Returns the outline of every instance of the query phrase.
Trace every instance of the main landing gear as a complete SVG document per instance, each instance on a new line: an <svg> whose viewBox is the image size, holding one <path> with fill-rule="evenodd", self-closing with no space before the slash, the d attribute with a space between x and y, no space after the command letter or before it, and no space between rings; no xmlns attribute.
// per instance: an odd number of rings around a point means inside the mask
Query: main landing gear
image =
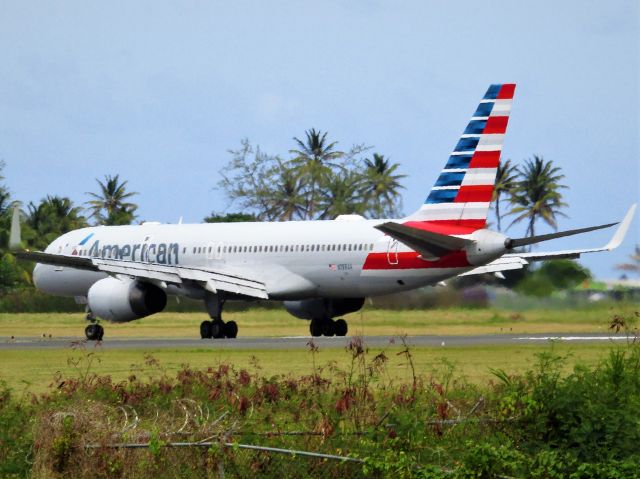
<svg viewBox="0 0 640 479"><path fill-rule="evenodd" d="M312 336L317 337L324 335L328 337L333 336L346 336L348 329L347 322L343 319L334 320L330 318L319 318L317 319L312 319L310 323L310 332Z"/></svg>
<svg viewBox="0 0 640 479"><path fill-rule="evenodd" d="M202 339L207 339L236 338L238 333L238 324L234 321L223 322L222 317L222 308L226 300L219 295L207 292L205 296L205 305L212 320L206 320L201 323L200 328L200 335Z"/></svg>
<svg viewBox="0 0 640 479"><path fill-rule="evenodd" d="M93 314L89 311L86 316L86 320L91 322L85 329L85 335L88 341L102 341L104 334L104 329L101 325L97 323L97 320Z"/></svg>

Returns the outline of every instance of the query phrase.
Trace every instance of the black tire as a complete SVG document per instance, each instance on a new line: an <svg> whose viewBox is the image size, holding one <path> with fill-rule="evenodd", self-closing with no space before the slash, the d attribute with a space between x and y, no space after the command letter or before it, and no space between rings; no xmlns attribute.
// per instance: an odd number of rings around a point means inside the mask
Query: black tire
<svg viewBox="0 0 640 479"><path fill-rule="evenodd" d="M224 326L225 324L221 321L213 321L212 323L211 330L212 338L217 339L224 338Z"/></svg>
<svg viewBox="0 0 640 479"><path fill-rule="evenodd" d="M335 323L332 319L328 319L323 322L322 327L322 334L327 337L331 337L335 335Z"/></svg>
<svg viewBox="0 0 640 479"><path fill-rule="evenodd" d="M309 327L311 336L316 337L318 337L322 335L323 330L321 321L317 320L312 320L310 321L310 325Z"/></svg>
<svg viewBox="0 0 640 479"><path fill-rule="evenodd" d="M98 330L97 337L97 341L102 341L103 339L104 333L104 329L101 325L97 325Z"/></svg>
<svg viewBox="0 0 640 479"><path fill-rule="evenodd" d="M238 330L238 326L236 322L234 321L229 321L225 323L223 328L224 332L224 336L228 338L236 338L237 336Z"/></svg>
<svg viewBox="0 0 640 479"><path fill-rule="evenodd" d="M334 326L334 331L336 336L346 336L348 331L348 326L347 322L343 319L339 319L335 321Z"/></svg>
<svg viewBox="0 0 640 479"><path fill-rule="evenodd" d="M201 323L200 327L200 331L201 339L211 339L212 337L212 322L207 320Z"/></svg>
<svg viewBox="0 0 640 479"><path fill-rule="evenodd" d="M93 341L100 340L100 326L96 324L89 324L85 329L85 335L87 339L88 340Z"/></svg>

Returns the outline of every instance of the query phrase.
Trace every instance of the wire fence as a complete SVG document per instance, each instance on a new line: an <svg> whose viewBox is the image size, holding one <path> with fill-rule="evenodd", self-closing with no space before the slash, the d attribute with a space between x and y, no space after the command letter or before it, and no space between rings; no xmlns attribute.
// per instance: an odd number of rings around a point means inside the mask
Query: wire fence
<svg viewBox="0 0 640 479"><path fill-rule="evenodd" d="M261 477L268 478L298 477L321 478L364 477L363 460L358 458L300 450L218 441L199 441L195 442L142 443L87 444L82 449L84 458L77 458L86 463L93 463L97 460L108 458L114 464L140 464L146 467L158 465L160 475L171 469L170 475L181 472L192 477L231 478ZM170 468L164 467L170 463Z"/></svg>

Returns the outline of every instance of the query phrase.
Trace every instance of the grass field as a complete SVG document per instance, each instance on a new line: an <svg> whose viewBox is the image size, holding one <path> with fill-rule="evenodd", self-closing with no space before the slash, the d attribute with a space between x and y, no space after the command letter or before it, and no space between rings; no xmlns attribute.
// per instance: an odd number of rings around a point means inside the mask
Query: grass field
<svg viewBox="0 0 640 479"><path fill-rule="evenodd" d="M121 380L134 373L140 377L165 373L171 376L185 364L197 369L216 368L221 362L254 371L258 370L266 375L289 375L296 376L312 374L315 366L323 370L323 374L330 374L332 364L346 370L351 360L350 354L342 348L330 349L321 349L314 355L308 350L274 351L270 350L196 349L103 350L99 347L92 346L85 349L45 350L32 351L14 350L0 351L0 378L8 383L16 391L26 390L36 392L43 391L49 387L57 375L75 377L88 373L109 374L116 380ZM538 345L414 348L410 350L416 373L424 377L441 374L451 364L454 368L454 377L465 376L470 382L485 383L491 376L490 369L503 369L510 373L519 373L530 367L534 361L536 354L553 349L557 353L570 356L567 368L578 362L587 365L593 365L613 347L609 342L604 344L549 343ZM402 349L397 343L384 348L370 348L369 359L383 351L388 358L389 379L398 382L410 381L412 374L406 356L401 353ZM160 362L160 368L146 364L147 355L151 355Z"/></svg>
<svg viewBox="0 0 640 479"><path fill-rule="evenodd" d="M79 374L91 362L90 371L102 374L109 374L118 379L125 378L133 371L148 375L144 359L146 354L151 354L158 359L167 372L174 372L184 363L200 369L228 362L239 368L259 367L272 374L311 374L314 359L317 365L325 367L333 361L344 367L350 360L349 354L341 348L320 350L313 359L310 351L235 350L226 345L216 349L196 348L121 350L90 346L82 350L65 349L61 350L0 350L0 378L16 389L45 390L56 374ZM438 334L449 335L506 333L605 332L614 314L631 315L636 309L633 304L615 307L597 307L581 310L533 310L522 313L487 309L467 310L463 309L412 311L365 310L348 316L351 334L372 335L401 335ZM490 368L502 368L512 372L520 372L530 365L535 354L550 349L550 344L516 346L417 348L412 350L417 373L427 375L441 367L443 358L456 365L458 375L464 375L474 382L481 382L490 377ZM51 314L0 314L0 340L6 341L11 336L21 337L28 336L76 337L82 340L85 323L81 315L55 313ZM134 337L191 338L197 335L199 324L207 316L197 313L163 313L150 318L123 324L106 324L105 339ZM288 336L308 334L308 323L289 316L285 311L253 309L248 311L227 313L226 319L238 321L241 336ZM562 353L570 353L574 361L593 364L609 350L610 344L555 344L553 348ZM391 361L389 370L397 372L396 379L404 380L411 376L405 358L397 354L401 348L396 344L385 349ZM371 349L371 358L380 351Z"/></svg>
<svg viewBox="0 0 640 479"><path fill-rule="evenodd" d="M517 312L489 309L455 309L395 311L368 309L347 316L351 334L374 335L414 335L433 334L456 335L506 333L605 332L614 313L629 314L639 307L629 304L614 306L595 306L570 310L535 310ZM64 313L36 313L14 314L0 313L0 337L22 336L83 337L83 331L86 324L82 314ZM105 324L105 339L134 337L181 338L198 337L199 323L208 316L204 313L162 313L130 323L118 324ZM252 309L244 312L230 312L225 314L225 320L235 320L239 326L241 336L295 336L308 334L308 322L296 319L283 310Z"/></svg>

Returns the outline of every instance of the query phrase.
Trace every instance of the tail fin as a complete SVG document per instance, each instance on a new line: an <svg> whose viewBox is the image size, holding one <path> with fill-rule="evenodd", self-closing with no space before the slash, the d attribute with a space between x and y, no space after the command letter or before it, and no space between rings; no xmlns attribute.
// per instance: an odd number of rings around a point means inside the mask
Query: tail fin
<svg viewBox="0 0 640 479"><path fill-rule="evenodd" d="M493 84L488 89L450 156L444 168L422 207L405 219L414 222L429 222L436 226L450 227L473 230L484 228L494 188L497 170L516 84Z"/></svg>

